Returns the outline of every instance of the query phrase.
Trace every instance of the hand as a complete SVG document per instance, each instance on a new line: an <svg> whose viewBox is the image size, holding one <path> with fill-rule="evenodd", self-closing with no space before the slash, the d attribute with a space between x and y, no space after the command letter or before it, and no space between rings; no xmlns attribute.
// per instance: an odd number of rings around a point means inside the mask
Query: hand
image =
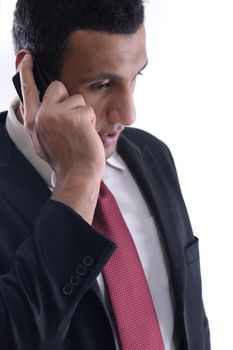
<svg viewBox="0 0 233 350"><path fill-rule="evenodd" d="M80 194L80 188L83 192L85 197L85 190L89 193L87 200L90 201L90 195L89 191L92 189L92 193L98 192L98 187L103 174L105 163L105 158L104 147L95 128L96 117L93 108L86 105L82 95L78 95L69 96L65 86L59 81L55 81L51 83L45 93L42 103L39 100L39 96L32 72L33 62L31 55L26 54L20 66L20 74L24 104L23 109L23 116L24 126L31 138L37 154L49 163L55 172L57 181L54 193L53 198L60 200L68 204L72 203L72 207L76 207L76 201L74 197ZM95 186L95 190L90 185L91 183Z"/></svg>
<svg viewBox="0 0 233 350"><path fill-rule="evenodd" d="M31 138L37 153L50 164L57 176L65 174L74 168L79 169L80 173L87 175L91 172L95 174L102 174L105 164L105 157L102 143L95 129L95 122L96 118L93 108L86 105L82 95L78 95L69 96L65 86L59 81L55 81L50 84L44 96L42 103L40 103L37 89L32 72L33 63L31 55L27 54L24 58L20 68L20 74L22 86L22 91L24 103L24 111L23 115L24 125Z"/></svg>

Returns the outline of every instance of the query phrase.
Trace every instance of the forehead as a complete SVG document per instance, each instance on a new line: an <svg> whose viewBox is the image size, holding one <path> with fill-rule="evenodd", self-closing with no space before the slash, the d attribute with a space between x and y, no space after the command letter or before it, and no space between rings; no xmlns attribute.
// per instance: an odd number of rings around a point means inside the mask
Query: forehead
<svg viewBox="0 0 233 350"><path fill-rule="evenodd" d="M146 51L146 43L144 26L141 26L136 33L127 35L117 34L110 34L103 32L80 30L75 31L70 35L63 58L62 70L74 65L76 71L80 71L80 74L91 74L97 71L103 71L107 70L117 73L117 70L130 70L142 68L147 60Z"/></svg>

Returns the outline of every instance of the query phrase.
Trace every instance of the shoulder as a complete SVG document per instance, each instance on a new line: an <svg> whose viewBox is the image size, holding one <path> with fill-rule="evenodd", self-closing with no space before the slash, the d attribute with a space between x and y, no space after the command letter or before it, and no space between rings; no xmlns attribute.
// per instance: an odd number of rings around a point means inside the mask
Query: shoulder
<svg viewBox="0 0 233 350"><path fill-rule="evenodd" d="M0 112L0 125L2 125L2 127L5 123L6 118L7 114L7 111L2 111L4 112Z"/></svg>
<svg viewBox="0 0 233 350"><path fill-rule="evenodd" d="M144 163L148 168L152 168L156 163L157 169L159 168L163 176L175 179L175 183L179 183L178 177L174 160L169 148L165 143L150 133L140 129L129 127L125 128L122 134L122 141L118 150L120 154L127 162L131 161L132 152L140 153L143 157Z"/></svg>
<svg viewBox="0 0 233 350"><path fill-rule="evenodd" d="M126 127L123 132L123 133L129 140L137 142L139 146L141 144L142 146L145 145L145 141L147 143L154 142L159 144L163 143L163 142L153 135L148 132L141 129L136 128L132 127Z"/></svg>
<svg viewBox="0 0 233 350"><path fill-rule="evenodd" d="M135 145L140 148L141 152L142 151L147 148L149 148L152 153L156 156L162 156L162 155L169 158L169 159L173 161L171 153L167 145L161 140L155 136L146 131L136 128L130 127L128 127L124 129L123 134L129 141Z"/></svg>

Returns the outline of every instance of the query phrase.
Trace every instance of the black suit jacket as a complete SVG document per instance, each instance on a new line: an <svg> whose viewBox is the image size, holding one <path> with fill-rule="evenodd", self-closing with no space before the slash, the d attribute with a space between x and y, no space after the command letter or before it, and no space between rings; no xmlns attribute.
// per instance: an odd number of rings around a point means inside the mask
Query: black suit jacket
<svg viewBox="0 0 233 350"><path fill-rule="evenodd" d="M10 140L4 128L0 126L0 303L0 348L10 350L43 350L47 349L66 350L115 350L114 328L101 296L96 278L115 249L115 244L96 231L69 207L50 199L51 193L43 180ZM210 350L208 322L203 308L199 259L198 240L194 237L181 193L173 160L167 147L159 140L145 132L128 127L123 133L118 144L118 151L125 161L136 180L152 212L159 224L163 242L167 252L172 278L177 310L175 323L181 343L178 349L197 350ZM6 113L0 115L1 124L4 125Z"/></svg>

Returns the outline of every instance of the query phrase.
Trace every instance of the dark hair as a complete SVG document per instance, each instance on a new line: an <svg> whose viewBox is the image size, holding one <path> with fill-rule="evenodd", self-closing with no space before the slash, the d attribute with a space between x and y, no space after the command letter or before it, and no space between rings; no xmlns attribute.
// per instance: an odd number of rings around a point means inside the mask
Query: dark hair
<svg viewBox="0 0 233 350"><path fill-rule="evenodd" d="M143 0L18 0L14 14L13 31L13 36L15 53L22 49L29 49L42 65L49 76L55 78L59 75L59 71L63 53L66 47L67 41L71 33L78 29L93 30L116 34L134 34L144 21L144 9Z"/></svg>

